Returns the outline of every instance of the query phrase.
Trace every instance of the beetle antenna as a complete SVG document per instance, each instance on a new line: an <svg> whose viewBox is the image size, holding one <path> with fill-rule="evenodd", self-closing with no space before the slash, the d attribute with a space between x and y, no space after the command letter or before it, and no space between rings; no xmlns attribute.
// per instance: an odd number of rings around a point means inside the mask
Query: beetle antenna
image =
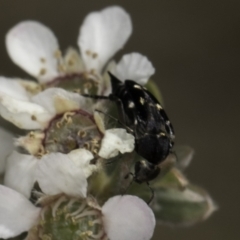
<svg viewBox="0 0 240 240"><path fill-rule="evenodd" d="M133 173L129 172L130 173L126 174L127 175L123 178L125 179L129 178L130 174L132 177L132 179L127 187L122 194L122 195L126 194L126 193L132 184L134 180L135 175Z"/></svg>
<svg viewBox="0 0 240 240"><path fill-rule="evenodd" d="M96 95L84 94L80 94L80 95L88 98L97 99L105 99L109 100L109 97L107 96Z"/></svg>
<svg viewBox="0 0 240 240"><path fill-rule="evenodd" d="M147 185L151 192L151 196L147 203L149 206L151 204L155 196L155 192L154 191L152 187L151 189L149 182L146 182Z"/></svg>

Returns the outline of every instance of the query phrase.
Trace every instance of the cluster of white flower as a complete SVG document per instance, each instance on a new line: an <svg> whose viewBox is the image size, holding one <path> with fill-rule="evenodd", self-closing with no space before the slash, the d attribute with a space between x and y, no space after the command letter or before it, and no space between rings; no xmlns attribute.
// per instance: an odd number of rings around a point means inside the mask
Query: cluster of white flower
<svg viewBox="0 0 240 240"><path fill-rule="evenodd" d="M0 161L0 173L4 175L3 183L0 187L0 238L10 238L18 235L25 231L29 232L26 239L79 239L146 240L152 237L155 225L155 219L152 211L145 202L136 196L115 194L101 201L94 194L94 184L103 190L104 184L109 186L108 179L96 184L99 175L103 174L106 160L121 154L129 153L134 150L134 137L121 128L106 128L104 115L93 110L97 109L104 110L108 108L106 101L96 101L92 99L83 97L78 93L108 95L111 91L110 79L106 71L110 71L121 80L131 79L144 86L155 71L150 61L144 56L138 53L125 54L118 63L110 61L114 54L123 47L131 34L132 28L130 16L120 7L115 6L106 8L99 12L90 13L85 19L80 29L78 40L80 52L71 48L67 50L66 54L62 55L56 37L49 28L37 22L31 21L25 21L16 25L7 33L6 40L7 50L12 61L38 81L33 81L14 78L0 77L0 115L5 119L21 129L28 130L27 136L17 137L1 130ZM76 229L71 232L67 238L63 229L66 225L59 223L55 230L51 231L51 219L56 222L67 221L69 216ZM60 233L58 238L51 238L56 231ZM60 215L66 213L63 221ZM78 238L68 237L77 234ZM37 202L32 201L33 197L37 198Z"/></svg>

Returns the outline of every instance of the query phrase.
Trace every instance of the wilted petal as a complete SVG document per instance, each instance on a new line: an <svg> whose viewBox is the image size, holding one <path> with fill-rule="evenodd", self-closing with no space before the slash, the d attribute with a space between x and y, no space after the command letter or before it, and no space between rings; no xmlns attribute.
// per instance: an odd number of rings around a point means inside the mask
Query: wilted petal
<svg viewBox="0 0 240 240"><path fill-rule="evenodd" d="M25 89L21 84L19 80L17 79L8 78L4 77L0 77L0 96L2 92L3 93L9 96L19 100L23 100L28 101L29 99L29 98Z"/></svg>
<svg viewBox="0 0 240 240"><path fill-rule="evenodd" d="M85 19L81 27L78 42L81 52L83 59L88 70L94 69L100 72L102 68L106 63L116 52L122 48L129 37L132 31L132 26L130 16L122 8L117 6L115 6L106 8L99 12L93 12L88 15Z"/></svg>
<svg viewBox="0 0 240 240"><path fill-rule="evenodd" d="M32 101L42 106L47 110L54 115L57 113L61 113L82 108L87 109L89 109L89 99L85 98L79 94L70 92L60 88L50 88L36 95L32 98Z"/></svg>
<svg viewBox="0 0 240 240"><path fill-rule="evenodd" d="M52 115L48 112L42 106L26 101L21 101L8 96L9 95L1 94L0 97L0 113L3 118L11 122L18 127L24 129L36 129L43 128L48 122L52 117Z"/></svg>
<svg viewBox="0 0 240 240"><path fill-rule="evenodd" d="M2 174L5 168L5 161L8 154L12 151L14 146L13 143L13 137L10 133L5 130L1 128L0 129L0 175Z"/></svg>
<svg viewBox="0 0 240 240"><path fill-rule="evenodd" d="M100 157L108 159L109 158L115 157L119 152L121 153L132 152L134 149L135 140L133 135L127 133L125 129L117 128L115 129L110 129L105 131L105 134L103 138L101 143L101 147L99 153L98 153Z"/></svg>
<svg viewBox="0 0 240 240"><path fill-rule="evenodd" d="M36 180L35 174L38 161L39 161L37 158L31 155L21 154L15 151L13 151L11 155L7 158L6 165L6 169L4 179L4 185L5 185L19 192L28 198L30 197L31 191Z"/></svg>
<svg viewBox="0 0 240 240"><path fill-rule="evenodd" d="M148 240L152 237L155 225L155 220L154 215L152 211L144 201L137 197L129 195L123 196L116 196L110 199L106 202L102 208L103 218L106 233L109 239L120 240L124 240L128 239L135 240Z"/></svg>
<svg viewBox="0 0 240 240"><path fill-rule="evenodd" d="M36 207L21 194L11 189L4 186L0 185L0 213L1 211L0 218L0 238L4 238L4 239L16 236L23 232L27 231L35 224L40 212L40 208Z"/></svg>
<svg viewBox="0 0 240 240"><path fill-rule="evenodd" d="M78 149L71 151L68 155L71 160L76 164L76 166L84 172L86 178L88 178L97 168L96 164L91 164L90 161L94 158L93 154L89 151L83 148L82 149Z"/></svg>
<svg viewBox="0 0 240 240"><path fill-rule="evenodd" d="M55 194L64 193L71 196L86 197L87 187L87 181L84 173L79 167L78 169L72 160L65 154L57 153L51 153L53 154L46 155L40 160L37 171L36 176L40 187L45 194L53 195Z"/></svg>
<svg viewBox="0 0 240 240"><path fill-rule="evenodd" d="M9 31L6 36L6 45L8 53L11 58L13 62L30 74L38 79L43 82L46 82L58 76L57 65L57 59L55 55L59 47L57 40L52 31L47 27L40 23L33 21L25 21L18 24L11 29Z"/></svg>
<svg viewBox="0 0 240 240"><path fill-rule="evenodd" d="M118 63L114 72L114 73L119 79L123 81L127 79L133 80L137 82L138 84L145 85L150 77L152 75L155 73L155 69L150 61L144 56L139 53L130 53L132 54L127 54L123 56L119 63Z"/></svg>

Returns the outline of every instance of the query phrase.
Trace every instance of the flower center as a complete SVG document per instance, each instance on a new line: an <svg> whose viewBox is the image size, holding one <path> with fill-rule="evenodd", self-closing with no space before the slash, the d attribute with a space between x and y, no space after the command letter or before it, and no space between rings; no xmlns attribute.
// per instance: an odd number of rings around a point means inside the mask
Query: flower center
<svg viewBox="0 0 240 240"><path fill-rule="evenodd" d="M101 211L100 207L95 207L89 203L87 198L83 200L75 198L69 198L65 196L61 196L60 198L53 203L48 204L42 208L41 217L40 221L37 226L32 229L31 234L35 231L35 235L37 230L37 232L39 239L44 240L82 240L103 239L104 235L105 235L101 215Z"/></svg>
<svg viewBox="0 0 240 240"><path fill-rule="evenodd" d="M56 116L51 122L48 127L45 131L45 137L43 141L43 146L46 152L57 152L68 153L73 150L80 148L84 148L90 151L94 154L98 153L100 145L99 143L102 137L102 135L99 130L92 115L82 110L71 112L67 112L63 115Z"/></svg>
<svg viewBox="0 0 240 240"><path fill-rule="evenodd" d="M69 74L62 76L58 77L52 81L44 85L43 88L47 88L56 87L62 88L66 90L72 91L80 93L91 94L95 95L97 94L98 86L98 81L95 76L90 74L84 73L72 73L74 74Z"/></svg>

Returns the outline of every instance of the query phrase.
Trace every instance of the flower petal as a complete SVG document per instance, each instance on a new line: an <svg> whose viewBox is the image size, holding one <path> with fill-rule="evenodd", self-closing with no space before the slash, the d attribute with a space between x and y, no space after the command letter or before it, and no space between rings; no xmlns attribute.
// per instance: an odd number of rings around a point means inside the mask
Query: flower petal
<svg viewBox="0 0 240 240"><path fill-rule="evenodd" d="M87 104L92 101L76 93L73 93L60 88L50 88L36 95L32 98L32 101L42 106L46 109L51 113L55 115L57 113L61 113L78 109L82 108L85 109L89 109L91 105Z"/></svg>
<svg viewBox="0 0 240 240"><path fill-rule="evenodd" d="M21 154L15 151L14 150L8 158L7 157L6 166L6 170L4 178L4 185L5 185L19 192L28 198L30 197L31 191L36 180L35 175L37 164L39 160L35 157L31 155Z"/></svg>
<svg viewBox="0 0 240 240"><path fill-rule="evenodd" d="M1 94L0 97L0 113L3 118L11 122L17 126L18 127L24 129L38 129L44 127L52 117L52 115L48 112L42 106L26 101L22 101L12 98L5 94Z"/></svg>
<svg viewBox="0 0 240 240"><path fill-rule="evenodd" d="M152 211L144 201L139 198L135 196L127 195L122 196L116 196L111 198L106 202L102 208L103 217L103 221L105 226L105 230L109 239L120 240L124 240L128 239L135 240L148 240L152 237L155 225L155 220L154 215Z"/></svg>
<svg viewBox="0 0 240 240"><path fill-rule="evenodd" d="M119 50L123 47L130 35L132 31L132 26L130 16L120 7L116 6L112 6L104 9L99 12L93 12L88 15L85 19L80 29L80 34L78 39L78 43L81 50L81 54L85 63L87 70L95 69L100 72L109 59Z"/></svg>
<svg viewBox="0 0 240 240"><path fill-rule="evenodd" d="M68 48L65 55L63 61L64 59L64 65L66 66L65 71L65 72L69 74L74 73L83 72L84 70L84 66L83 61L80 56L78 51L75 49L71 47L69 48Z"/></svg>
<svg viewBox="0 0 240 240"><path fill-rule="evenodd" d="M94 158L93 154L89 151L83 148L82 149L78 149L71 151L68 155L71 160L75 163L77 167L81 169L84 173L86 178L88 178L93 172L97 170L97 168L96 164L91 164L90 161Z"/></svg>
<svg viewBox="0 0 240 240"><path fill-rule="evenodd" d="M53 154L46 155L40 160L36 174L37 180L41 188L45 194L53 195L61 193L64 193L68 195L79 197L86 197L87 187L87 181L83 171L79 168L76 168L76 166L66 154L56 153L51 153Z"/></svg>
<svg viewBox="0 0 240 240"><path fill-rule="evenodd" d="M45 140L45 133L41 131L31 131L26 135L15 139L15 144L17 147L25 149L28 154L33 155L37 155L44 149L42 149L44 138Z"/></svg>
<svg viewBox="0 0 240 240"><path fill-rule="evenodd" d="M14 98L19 100L23 100L28 101L29 99L28 95L26 91L22 85L21 84L19 80L20 79L13 79L4 77L0 77L0 87L1 85L0 92L0 96L2 92L3 93L8 95Z"/></svg>
<svg viewBox="0 0 240 240"><path fill-rule="evenodd" d="M6 36L6 45L8 53L13 62L31 75L37 78L42 82L46 82L54 78L59 75L57 69L57 59L55 55L59 48L57 40L52 31L47 27L42 24L35 21L23 21L18 24L11 29L9 31Z"/></svg>
<svg viewBox="0 0 240 240"><path fill-rule="evenodd" d="M133 80L137 82L138 84L145 85L150 77L152 75L155 73L155 69L150 61L144 56L139 53L130 53L132 54L127 54L123 56L119 63L117 65L114 73L120 80L124 81L127 79Z"/></svg>
<svg viewBox="0 0 240 240"><path fill-rule="evenodd" d="M11 189L4 186L0 185L0 213L1 211L0 218L0 239L5 238L4 239L16 236L23 232L27 231L35 224L40 212L40 208L36 207L21 194Z"/></svg>
<svg viewBox="0 0 240 240"><path fill-rule="evenodd" d="M5 168L5 161L8 154L12 151L14 146L13 145L13 137L10 133L5 130L1 128L0 129L0 175L2 174Z"/></svg>
<svg viewBox="0 0 240 240"><path fill-rule="evenodd" d="M119 152L124 153L128 152L132 152L134 149L135 140L133 135L127 133L125 129L117 128L113 129L105 130L105 134L103 138L101 143L101 147L99 153L98 153L100 157L108 159L117 156Z"/></svg>
<svg viewBox="0 0 240 240"><path fill-rule="evenodd" d="M113 60L111 60L107 65L105 69L103 74L103 78L100 84L99 85L98 95L100 95L109 96L112 92L111 80L108 72L115 73L116 65L117 65L115 61Z"/></svg>

